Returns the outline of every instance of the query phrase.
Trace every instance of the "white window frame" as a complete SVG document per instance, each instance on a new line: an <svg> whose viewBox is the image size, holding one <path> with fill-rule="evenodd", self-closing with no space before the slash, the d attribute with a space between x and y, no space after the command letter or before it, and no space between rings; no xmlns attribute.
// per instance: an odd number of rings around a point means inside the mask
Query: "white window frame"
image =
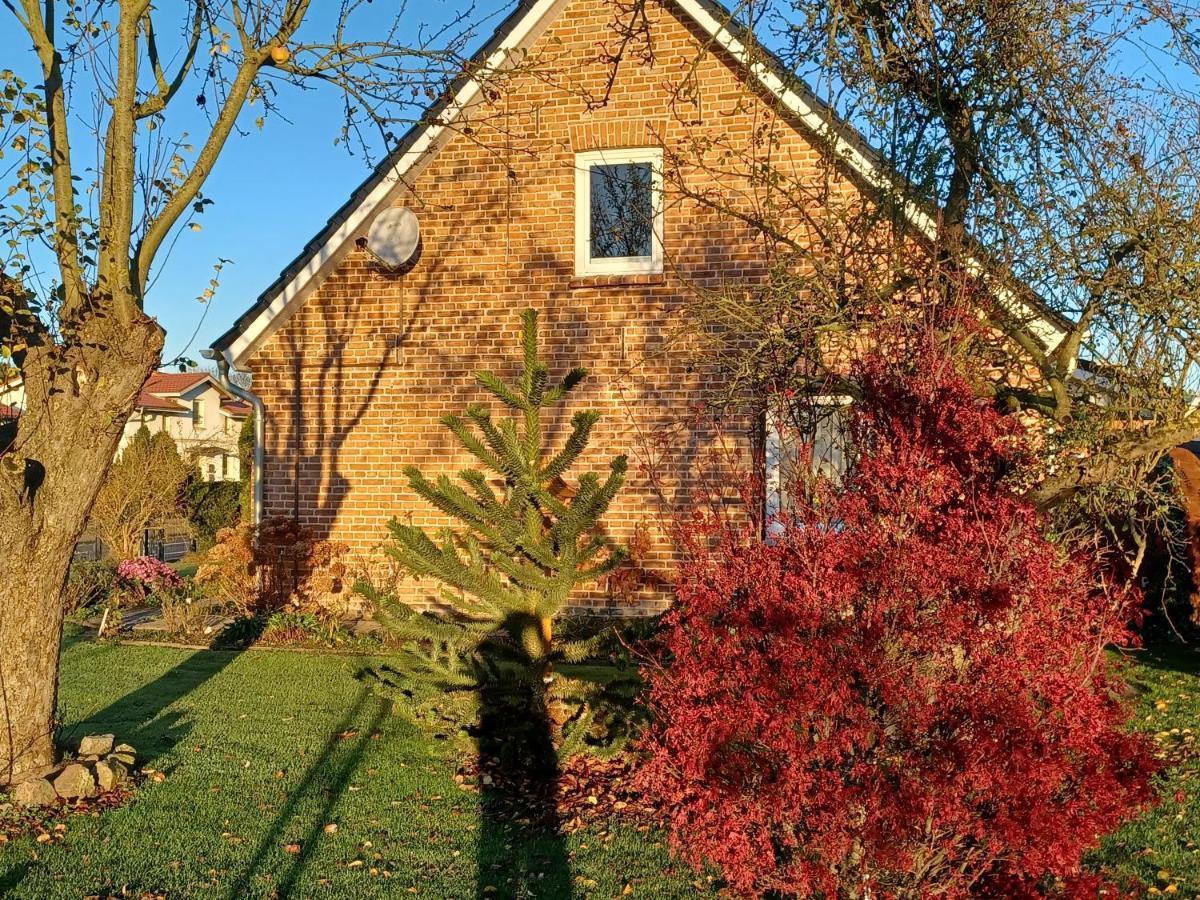
<svg viewBox="0 0 1200 900"><path fill-rule="evenodd" d="M596 150L577 153L575 159L575 275L580 276L660 274L663 270L663 148L623 149ZM596 165L615 165L649 163L652 171L652 203L651 256L599 258L591 257L591 168Z"/></svg>
<svg viewBox="0 0 1200 900"><path fill-rule="evenodd" d="M784 439L779 430L781 396L774 393L768 400L764 439L764 511L767 524L768 539L782 533L782 525L776 520L783 509L783 476L780 465L784 455ZM848 407L854 402L850 395L831 394L811 397L807 400L817 406L836 407Z"/></svg>

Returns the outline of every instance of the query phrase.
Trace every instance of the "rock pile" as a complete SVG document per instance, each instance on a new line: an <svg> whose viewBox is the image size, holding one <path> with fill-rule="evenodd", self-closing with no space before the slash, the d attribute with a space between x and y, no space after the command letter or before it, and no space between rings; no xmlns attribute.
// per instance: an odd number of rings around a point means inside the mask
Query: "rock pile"
<svg viewBox="0 0 1200 900"><path fill-rule="evenodd" d="M129 744L115 744L114 734L84 736L80 744L76 758L65 761L43 773L33 776L14 785L11 794L11 801L19 806L39 806L53 804L57 799L74 800L90 798L109 791L127 782L136 761L136 751Z"/></svg>

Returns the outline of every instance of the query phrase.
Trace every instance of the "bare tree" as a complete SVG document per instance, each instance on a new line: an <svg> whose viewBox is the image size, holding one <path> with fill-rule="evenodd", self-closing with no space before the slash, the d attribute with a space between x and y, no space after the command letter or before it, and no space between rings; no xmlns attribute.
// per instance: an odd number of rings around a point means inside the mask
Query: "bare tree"
<svg viewBox="0 0 1200 900"><path fill-rule="evenodd" d="M276 113L280 85L328 84L345 97L345 122L336 139L350 142L376 128L386 144L415 101L438 95L463 65L463 50L472 37L465 18L429 31L403 19L403 5L381 27L377 15L366 38L356 38L356 23L368 0L342 0L337 6L301 0L190 0L164 8L143 0L108 0L82 5L36 0L0 0L37 55L41 84L30 87L10 71L0 72L0 134L7 157L0 160L0 179L9 190L0 215L5 240L0 261L0 348L24 381L25 407L15 438L0 457L0 783L51 762L64 578L74 545L84 527L140 388L160 361L164 332L144 311L153 273L178 230L191 224L210 202L203 187L231 137ZM178 123L183 110L200 108L207 122L204 133L187 137Z"/></svg>

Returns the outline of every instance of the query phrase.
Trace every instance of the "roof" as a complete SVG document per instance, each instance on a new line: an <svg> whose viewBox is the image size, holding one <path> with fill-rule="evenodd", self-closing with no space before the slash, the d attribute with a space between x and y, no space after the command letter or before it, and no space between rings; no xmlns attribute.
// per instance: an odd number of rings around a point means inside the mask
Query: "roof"
<svg viewBox="0 0 1200 900"><path fill-rule="evenodd" d="M157 394L180 394L206 380L211 380L211 375L204 372L173 373L169 372L155 372L150 375L143 388L144 393Z"/></svg>
<svg viewBox="0 0 1200 900"><path fill-rule="evenodd" d="M5 420L11 420L19 418L21 414L21 410L17 407L6 404L0 403L0 421Z"/></svg>
<svg viewBox="0 0 1200 900"><path fill-rule="evenodd" d="M187 412L187 407L175 400L165 397L157 396L144 388L139 394L135 405L136 409L161 411L166 412Z"/></svg>
<svg viewBox="0 0 1200 900"><path fill-rule="evenodd" d="M220 405L222 411L233 417L245 417L250 415L252 411L251 405L245 401L235 400L223 400Z"/></svg>
<svg viewBox="0 0 1200 900"><path fill-rule="evenodd" d="M465 68L463 74L387 156L257 300L211 346L218 351L227 352L235 366L243 364L305 298L307 288L353 239L418 163L441 148L437 141L479 94L484 77L505 65L511 52L536 36L566 0L522 0ZM836 157L870 187L885 191L894 190L903 183L856 129L841 119L775 57L756 42L744 41L749 35L728 9L714 0L671 0L673 5L712 38L713 42L747 70L749 76L781 103L807 131L825 139ZM1072 323L1047 307L1031 292L1021 298L1004 286L997 287L999 298L1010 310L1033 320L1038 337L1049 347L1059 342ZM924 235L932 240L937 234L936 212L914 201L904 201L904 216ZM985 271L984 263L973 259L969 268L978 274Z"/></svg>

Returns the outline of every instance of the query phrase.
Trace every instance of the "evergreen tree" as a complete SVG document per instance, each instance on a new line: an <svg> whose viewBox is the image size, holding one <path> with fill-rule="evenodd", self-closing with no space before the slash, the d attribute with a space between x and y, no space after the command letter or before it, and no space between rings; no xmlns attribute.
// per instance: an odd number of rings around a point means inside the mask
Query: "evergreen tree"
<svg viewBox="0 0 1200 900"><path fill-rule="evenodd" d="M459 614L449 618L416 613L397 599L360 584L360 590L378 605L381 620L396 636L408 640L406 672L390 671L388 680L411 682L413 674L434 675L442 687L479 689L480 683L517 680L544 701L554 663L578 661L588 654L589 643L555 641L553 621L575 588L597 581L622 563L626 553L606 536L598 525L626 478L626 457L612 459L606 477L590 472L580 476L573 490L563 480L585 449L600 413L586 410L573 414L569 437L558 451L549 446L543 418L563 402L587 375L583 368L574 368L552 387L546 363L539 358L537 312L529 308L522 315L523 371L512 385L490 371L480 371L475 379L512 414L498 422L485 405L471 404L464 417L448 414L441 421L480 464L459 473L457 482L444 474L431 480L413 465L403 470L415 493L457 523L432 534L394 518L388 525L393 540L387 551L409 574L440 580L444 602ZM570 692L567 678L554 692Z"/></svg>

